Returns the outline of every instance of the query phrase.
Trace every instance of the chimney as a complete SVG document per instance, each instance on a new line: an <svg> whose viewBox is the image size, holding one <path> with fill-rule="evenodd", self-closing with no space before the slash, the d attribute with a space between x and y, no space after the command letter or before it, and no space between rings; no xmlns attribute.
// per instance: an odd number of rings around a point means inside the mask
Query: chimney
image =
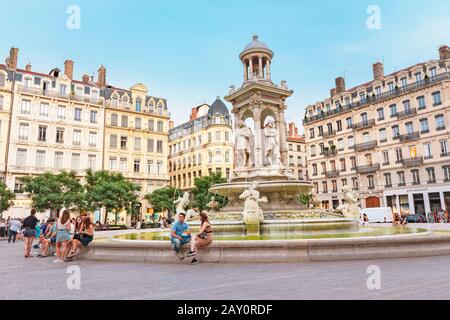
<svg viewBox="0 0 450 320"><path fill-rule="evenodd" d="M64 63L64 74L71 80L73 80L73 72L74 62L71 60L66 60Z"/></svg>
<svg viewBox="0 0 450 320"><path fill-rule="evenodd" d="M197 119L197 113L198 111L196 107L195 107L191 109L190 121Z"/></svg>
<svg viewBox="0 0 450 320"><path fill-rule="evenodd" d="M330 90L330 97L333 98L337 93L337 92L336 88L334 88Z"/></svg>
<svg viewBox="0 0 450 320"><path fill-rule="evenodd" d="M336 89L336 93L340 93L345 92L345 79L343 77L339 77L335 79Z"/></svg>
<svg viewBox="0 0 450 320"><path fill-rule="evenodd" d="M32 69L32 65L29 63L28 63L25 68L27 72L28 71L31 71Z"/></svg>
<svg viewBox="0 0 450 320"><path fill-rule="evenodd" d="M440 60L443 60L450 59L450 47L447 46L447 45L443 45L439 48L439 52Z"/></svg>
<svg viewBox="0 0 450 320"><path fill-rule="evenodd" d="M175 128L174 127L174 122L175 121L171 120L169 122L169 129Z"/></svg>
<svg viewBox="0 0 450 320"><path fill-rule="evenodd" d="M8 58L7 59L7 67L10 69L16 69L17 67L18 61L18 57L19 49L17 48L12 47L10 50L10 54Z"/></svg>
<svg viewBox="0 0 450 320"><path fill-rule="evenodd" d="M88 82L89 84L89 79L90 79L89 75L85 75L87 74L83 75L82 80L82 82L87 84Z"/></svg>
<svg viewBox="0 0 450 320"><path fill-rule="evenodd" d="M102 65L98 70L98 85L101 87L106 87L106 68Z"/></svg>
<svg viewBox="0 0 450 320"><path fill-rule="evenodd" d="M376 80L381 81L384 77L384 67L382 63L380 62L376 62L378 63L373 64L373 74L374 80Z"/></svg>

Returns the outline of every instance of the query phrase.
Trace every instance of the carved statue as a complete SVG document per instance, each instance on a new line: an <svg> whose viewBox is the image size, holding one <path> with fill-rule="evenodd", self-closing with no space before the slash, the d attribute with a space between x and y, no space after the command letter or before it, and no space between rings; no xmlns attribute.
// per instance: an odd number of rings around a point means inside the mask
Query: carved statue
<svg viewBox="0 0 450 320"><path fill-rule="evenodd" d="M228 88L230 88L229 93L229 95L233 94L236 90L236 89L235 85L232 85Z"/></svg>
<svg viewBox="0 0 450 320"><path fill-rule="evenodd" d="M310 209L317 208L320 206L320 201L318 199L317 194L314 187L310 193L311 194Z"/></svg>
<svg viewBox="0 0 450 320"><path fill-rule="evenodd" d="M186 214L185 208L186 208L190 201L189 200L189 194L188 192L184 192L183 197L179 197L178 199L173 202L176 206L176 219L178 219L178 215L179 213L183 213Z"/></svg>
<svg viewBox="0 0 450 320"><path fill-rule="evenodd" d="M265 140L265 155L267 159L267 165L271 166L276 165L281 165L281 158L278 140L278 132L273 121L269 121L266 125L264 130Z"/></svg>
<svg viewBox="0 0 450 320"><path fill-rule="evenodd" d="M220 210L220 206L219 202L216 201L214 196L212 196L210 202L207 203L206 206L210 211L215 212Z"/></svg>
<svg viewBox="0 0 450 320"><path fill-rule="evenodd" d="M194 209L190 208L192 209L188 209L186 215L185 220L188 221L192 220L197 217L198 217L199 213Z"/></svg>
<svg viewBox="0 0 450 320"><path fill-rule="evenodd" d="M341 213L344 217L351 218L355 218L359 219L361 214L361 210L359 206L359 196L357 192L353 191L351 187L347 185L343 187L342 191L344 192L344 196L345 204L344 204L336 209L336 211Z"/></svg>
<svg viewBox="0 0 450 320"><path fill-rule="evenodd" d="M263 212L258 203L265 203L269 200L265 197L260 198L260 193L256 190L258 185L256 183L252 183L249 188L242 193L239 197L239 199L244 199L244 208L243 217L244 223L249 224L258 224L263 223L264 219Z"/></svg>
<svg viewBox="0 0 450 320"><path fill-rule="evenodd" d="M236 131L236 142L237 168L248 168L252 166L251 159L251 143L253 135L250 129L245 124L241 119L238 124L238 128Z"/></svg>
<svg viewBox="0 0 450 320"><path fill-rule="evenodd" d="M281 88L286 89L288 89L287 84L288 83L284 80L283 79L280 83Z"/></svg>

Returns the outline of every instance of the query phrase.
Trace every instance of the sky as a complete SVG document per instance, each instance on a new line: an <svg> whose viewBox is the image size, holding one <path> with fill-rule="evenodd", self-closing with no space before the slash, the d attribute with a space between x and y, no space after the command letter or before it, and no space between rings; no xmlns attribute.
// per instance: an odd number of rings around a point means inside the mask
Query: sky
<svg viewBox="0 0 450 320"><path fill-rule="evenodd" d="M277 83L284 79L295 94L287 100L286 120L300 126L304 115L305 106L327 98L337 76L345 76L347 88L372 80L372 64L380 60L384 62L386 74L420 62L438 58L438 46L450 43L450 0L314 0L282 0L278 1L250 0L126 0L68 0L42 0L12 1L0 0L2 15L0 22L0 58L3 63L12 45L19 48L19 68L31 62L34 71L48 73L54 66L62 69L65 58L75 61L74 77L80 79L83 74L95 74L102 63L107 69L107 83L117 87L128 88L137 83L146 84L150 95L166 98L176 125L187 121L192 107L204 102L211 104L219 95L222 99L227 95L230 85L241 86L243 79L243 69L238 56L254 33L276 53L271 67L272 80ZM74 15L73 6L79 9L79 16Z"/></svg>

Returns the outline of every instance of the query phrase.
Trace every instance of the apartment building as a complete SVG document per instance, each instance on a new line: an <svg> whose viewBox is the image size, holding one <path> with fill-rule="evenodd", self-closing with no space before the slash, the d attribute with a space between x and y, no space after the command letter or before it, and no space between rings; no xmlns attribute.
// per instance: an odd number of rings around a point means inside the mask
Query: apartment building
<svg viewBox="0 0 450 320"><path fill-rule="evenodd" d="M170 185L187 191L194 188L194 181L196 177L208 176L214 173L219 173L229 180L233 167L234 160L233 151L234 144L232 134L232 123L228 109L218 96L212 105L204 104L192 108L190 117L190 121L171 129L169 133L169 163Z"/></svg>
<svg viewBox="0 0 450 320"><path fill-rule="evenodd" d="M288 123L288 132L286 137L288 148L288 159L289 169L291 169L298 180L305 181L303 180L308 180L307 165L306 150L305 137L298 134L298 129L294 123Z"/></svg>
<svg viewBox="0 0 450 320"><path fill-rule="evenodd" d="M324 208L335 208L343 203L342 186L349 185L359 192L362 208L368 207L389 206L396 212L400 211L406 214L423 213L450 207L450 152L449 148L450 128L450 48L442 45L439 49L439 59L420 63L384 76L383 64L379 61L373 65L373 80L346 90L344 77L336 78L336 87L330 91L330 97L307 107L304 122L308 161L308 168L312 182Z"/></svg>

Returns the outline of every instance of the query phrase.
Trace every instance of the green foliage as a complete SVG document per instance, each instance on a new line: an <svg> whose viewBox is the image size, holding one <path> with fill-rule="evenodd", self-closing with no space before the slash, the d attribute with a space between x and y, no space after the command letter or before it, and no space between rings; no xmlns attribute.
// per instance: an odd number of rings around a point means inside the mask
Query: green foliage
<svg viewBox="0 0 450 320"><path fill-rule="evenodd" d="M33 177L29 176L21 178L24 184L24 191L29 193L31 197L33 207L39 212L43 212L48 209L52 210L58 210L65 208L72 210L81 209L85 207L84 202L84 189L80 182L77 180L74 172L62 172L58 174L46 173Z"/></svg>
<svg viewBox="0 0 450 320"><path fill-rule="evenodd" d="M312 200L312 194L310 193L303 193L299 195L299 199L300 203L301 203L308 206L309 208L310 203Z"/></svg>
<svg viewBox="0 0 450 320"><path fill-rule="evenodd" d="M164 188L158 189L149 194L146 195L145 198L152 206L155 212L162 212L167 209L167 210L174 211L175 209L173 202L180 197L184 193L180 189L172 187L166 187Z"/></svg>
<svg viewBox="0 0 450 320"><path fill-rule="evenodd" d="M0 217L1 217L3 212L13 205L13 201L15 198L15 194L7 188L5 184L4 183L0 181Z"/></svg>
<svg viewBox="0 0 450 320"><path fill-rule="evenodd" d="M105 208L107 213L105 216L105 224L107 220L108 213L112 213L115 215L116 223L117 225L117 219L120 212L125 210L128 214L132 214L132 207L138 205L138 192L140 191L141 187L126 179L122 174L105 171L100 171L94 172L88 169L86 176L86 183L85 187L86 191L85 198L86 205L89 210L93 211L100 208Z"/></svg>
<svg viewBox="0 0 450 320"><path fill-rule="evenodd" d="M211 199L212 196L214 196L216 201L219 203L221 208L225 206L228 202L228 198L220 195L210 193L209 190L213 185L227 182L227 180L221 176L222 175L218 173L214 173L211 175L200 178L196 178L194 182L196 188L192 190L194 206L198 207L200 211L205 210L207 204Z"/></svg>

